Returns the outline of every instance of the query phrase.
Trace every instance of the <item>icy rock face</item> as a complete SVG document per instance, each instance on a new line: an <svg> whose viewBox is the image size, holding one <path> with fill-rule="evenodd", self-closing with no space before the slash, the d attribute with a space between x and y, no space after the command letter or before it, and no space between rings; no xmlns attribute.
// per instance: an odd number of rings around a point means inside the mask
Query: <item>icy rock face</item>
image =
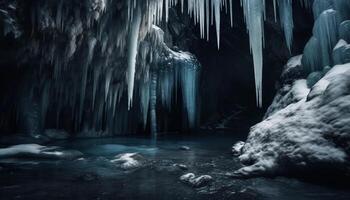
<svg viewBox="0 0 350 200"><path fill-rule="evenodd" d="M14 103L17 109L12 113L20 113L13 118L19 118L31 135L41 134L48 124L52 127L59 129L65 128L72 132L79 132L89 136L95 134L102 136L134 132L131 127L138 127L140 121L146 129L150 110L157 111L161 105L171 110L175 102L183 101L184 111L187 115L188 124L192 127L196 125L197 85L200 67L195 57L189 53L168 49L163 40L164 32L152 24L159 23L162 19L164 1L154 0L141 1L131 0L77 0L67 1L61 0L47 1L43 0L33 1L23 1L8 0L0 4L0 28L6 21L5 36L19 44L16 50L18 60L12 61L24 68L34 69L30 72L32 78L23 81L22 92L18 94L20 101ZM153 114L152 124L157 124L157 112ZM182 91L181 100L174 95L175 91ZM168 7L174 6L174 2L167 1ZM24 27L26 27L21 34L16 34ZM152 130L157 133L157 127L153 126ZM14 40L10 35L19 35ZM29 12L22 12L24 8Z"/></svg>
<svg viewBox="0 0 350 200"><path fill-rule="evenodd" d="M295 80L293 89L299 91L299 95L283 107L274 105L283 101L275 101L272 107L275 107L274 112L271 112L264 121L253 127L239 157L242 163L248 165L236 171L236 174L244 176L281 174L294 173L313 171L313 173L323 172L332 174L339 173L344 173L345 166L349 164L350 144L350 114L349 110L350 106L350 64L336 65L320 80L310 90L306 84L306 80ZM291 95L287 93L283 97Z"/></svg>
<svg viewBox="0 0 350 200"><path fill-rule="evenodd" d="M315 23L313 29L313 35L305 47L303 55L302 64L309 72L318 71L322 71L324 67L329 66L333 66L337 64L338 60L334 60L332 54L334 47L336 46L340 39L347 41L349 34L349 14L350 12L349 1L343 0L315 0L313 3L313 11L315 19Z"/></svg>

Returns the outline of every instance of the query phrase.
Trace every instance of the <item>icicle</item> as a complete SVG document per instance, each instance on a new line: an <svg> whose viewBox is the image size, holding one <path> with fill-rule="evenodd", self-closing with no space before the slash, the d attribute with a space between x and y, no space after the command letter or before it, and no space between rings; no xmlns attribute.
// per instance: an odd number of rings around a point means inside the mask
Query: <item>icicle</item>
<svg viewBox="0 0 350 200"><path fill-rule="evenodd" d="M107 102L107 99L109 91L110 86L113 73L113 68L108 68L107 73L106 71L105 86L105 102Z"/></svg>
<svg viewBox="0 0 350 200"><path fill-rule="evenodd" d="M134 12L134 16L132 21L131 24L128 41L128 67L127 72L128 92L128 109L130 109L132 105L133 96L134 84L136 65L136 60L138 47L138 43L139 31L141 23L141 13L140 8L137 8Z"/></svg>
<svg viewBox="0 0 350 200"><path fill-rule="evenodd" d="M150 93L150 108L151 126L151 131L152 137L155 141L157 137L157 115L156 111L157 101L157 79L158 79L156 71L152 71L151 74Z"/></svg>
<svg viewBox="0 0 350 200"><path fill-rule="evenodd" d="M148 80L143 80L141 85L140 92L140 98L141 110L143 122L144 130L146 127L147 123L148 113L150 101L150 81Z"/></svg>
<svg viewBox="0 0 350 200"><path fill-rule="evenodd" d="M169 14L169 9L170 5L169 7L169 1L171 0L164 0L165 2L165 21L168 22Z"/></svg>
<svg viewBox="0 0 350 200"><path fill-rule="evenodd" d="M210 3L209 5L210 0L206 0L206 29L207 37L207 41L209 41L210 35L209 37L210 31Z"/></svg>
<svg viewBox="0 0 350 200"><path fill-rule="evenodd" d="M173 95L175 83L174 76L174 70L171 68L174 66L167 66L163 68L165 69L161 69L159 73L159 78L160 94L163 106L165 106L170 112L171 108Z"/></svg>
<svg viewBox="0 0 350 200"><path fill-rule="evenodd" d="M276 23L277 21L277 9L276 0L273 0L274 13L274 17Z"/></svg>
<svg viewBox="0 0 350 200"><path fill-rule="evenodd" d="M220 27L221 19L220 21L221 14L220 10L221 4L221 0L212 0L212 2L214 9L215 22L216 26L217 42L218 49L220 49Z"/></svg>
<svg viewBox="0 0 350 200"><path fill-rule="evenodd" d="M263 61L263 54L264 32L264 26L265 4L265 0L240 0L243 7L247 29L249 33L250 43L251 50L253 55L254 69L256 88L256 98L257 104L260 108L262 105L262 83Z"/></svg>
<svg viewBox="0 0 350 200"><path fill-rule="evenodd" d="M233 5L232 1L234 0L229 0L230 14L230 19L231 27L233 27Z"/></svg>
<svg viewBox="0 0 350 200"><path fill-rule="evenodd" d="M198 66L193 63L193 60L185 60L180 63L180 73L179 75L181 83L181 87L183 99L184 108L187 113L189 125L190 127L194 127L196 118L196 111L198 84Z"/></svg>
<svg viewBox="0 0 350 200"><path fill-rule="evenodd" d="M285 38L286 43L289 50L290 53L293 40L293 32L294 24L293 19L292 0L278 0L279 12L281 27L282 27L284 32Z"/></svg>

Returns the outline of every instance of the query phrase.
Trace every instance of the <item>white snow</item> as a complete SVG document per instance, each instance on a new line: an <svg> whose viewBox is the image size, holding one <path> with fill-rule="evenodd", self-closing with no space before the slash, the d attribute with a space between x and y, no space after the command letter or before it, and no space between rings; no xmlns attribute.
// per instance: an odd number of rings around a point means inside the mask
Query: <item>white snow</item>
<svg viewBox="0 0 350 200"><path fill-rule="evenodd" d="M282 174L320 169L320 165L324 169L331 169L335 170L345 165L348 156L348 152L346 144L349 142L350 125L350 112L347 111L350 106L350 63L335 66L313 87L308 95L315 93L312 97L307 99L305 95L306 88L305 84L305 80L297 80L293 86L303 98L284 107L279 107L262 122L253 127L243 148L242 153L239 158L243 164L248 165L236 171L236 175L245 176L275 174Z"/></svg>
<svg viewBox="0 0 350 200"><path fill-rule="evenodd" d="M127 170L137 168L141 166L144 159L139 153L123 153L125 154L120 154L114 157L116 158L110 161L113 163L121 164L120 165L120 167Z"/></svg>
<svg viewBox="0 0 350 200"><path fill-rule="evenodd" d="M236 156L241 154L243 148L245 143L242 141L237 142L234 146L233 144L232 151L233 155L237 155Z"/></svg>

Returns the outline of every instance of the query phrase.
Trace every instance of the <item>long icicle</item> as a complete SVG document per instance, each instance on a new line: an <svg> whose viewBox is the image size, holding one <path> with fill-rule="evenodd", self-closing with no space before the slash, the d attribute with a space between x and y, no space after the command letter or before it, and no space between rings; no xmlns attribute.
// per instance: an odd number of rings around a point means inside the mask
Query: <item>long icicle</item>
<svg viewBox="0 0 350 200"><path fill-rule="evenodd" d="M139 33L141 22L141 11L139 7L135 8L137 9L134 9L132 22L131 23L130 31L128 41L128 65L127 72L128 92L128 109L130 109L132 105L133 95L136 66L136 60L138 48L138 41Z"/></svg>
<svg viewBox="0 0 350 200"><path fill-rule="evenodd" d="M264 27L265 5L265 0L241 0L241 5L242 5L249 37L251 50L253 56L254 68L255 79L256 89L256 96L257 106L262 107L262 86L263 64L263 57L264 35Z"/></svg>

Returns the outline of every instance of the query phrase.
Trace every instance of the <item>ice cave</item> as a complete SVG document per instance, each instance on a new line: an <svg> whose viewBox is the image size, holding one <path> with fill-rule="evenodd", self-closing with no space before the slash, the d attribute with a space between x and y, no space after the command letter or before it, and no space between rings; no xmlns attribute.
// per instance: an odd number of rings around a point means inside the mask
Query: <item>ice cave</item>
<svg viewBox="0 0 350 200"><path fill-rule="evenodd" d="M51 200L97 200L136 199L175 200L179 199L240 200L349 200L350 194L350 0L0 0L0 199Z"/></svg>

